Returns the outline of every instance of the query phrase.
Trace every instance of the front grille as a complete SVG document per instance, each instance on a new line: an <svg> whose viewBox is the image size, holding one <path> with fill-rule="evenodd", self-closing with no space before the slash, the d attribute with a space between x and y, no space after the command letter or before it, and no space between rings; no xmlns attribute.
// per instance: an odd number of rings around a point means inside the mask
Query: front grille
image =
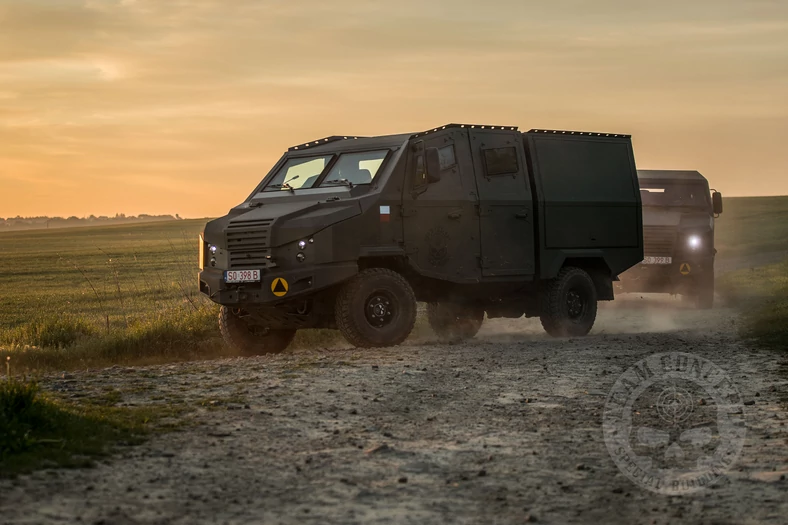
<svg viewBox="0 0 788 525"><path fill-rule="evenodd" d="M243 229L254 229L263 228L268 229L273 222L273 219L249 219L245 220L238 219L231 221L227 227L228 230Z"/></svg>
<svg viewBox="0 0 788 525"><path fill-rule="evenodd" d="M229 253L229 269L248 268L264 268L268 266L271 261L266 257L270 255L270 250L267 249L263 250L231 251Z"/></svg>
<svg viewBox="0 0 788 525"><path fill-rule="evenodd" d="M240 220L232 221L226 228L226 246L229 256L229 268L267 267L269 261L266 257L270 255L269 245L270 239L270 229L273 219L256 219L252 220Z"/></svg>
<svg viewBox="0 0 788 525"><path fill-rule="evenodd" d="M672 256L677 236L676 228L672 226L644 226L644 256Z"/></svg>

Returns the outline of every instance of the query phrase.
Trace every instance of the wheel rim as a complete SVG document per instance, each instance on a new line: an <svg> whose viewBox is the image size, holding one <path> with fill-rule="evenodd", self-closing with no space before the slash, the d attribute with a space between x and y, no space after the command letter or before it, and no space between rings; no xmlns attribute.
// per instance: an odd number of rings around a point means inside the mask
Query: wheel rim
<svg viewBox="0 0 788 525"><path fill-rule="evenodd" d="M368 298L365 304L365 313L367 321L374 327L379 328L383 328L391 323L395 317L397 311L396 306L396 302L393 297L388 291L374 291Z"/></svg>
<svg viewBox="0 0 788 525"><path fill-rule="evenodd" d="M586 309L586 299L581 291L576 289L572 289L567 294L567 311L568 315L571 320L576 320L582 317Z"/></svg>

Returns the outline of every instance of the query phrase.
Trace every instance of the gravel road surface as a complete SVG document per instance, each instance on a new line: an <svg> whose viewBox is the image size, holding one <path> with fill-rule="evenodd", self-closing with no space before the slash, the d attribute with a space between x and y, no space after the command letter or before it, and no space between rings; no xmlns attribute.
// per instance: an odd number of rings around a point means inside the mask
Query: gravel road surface
<svg viewBox="0 0 788 525"><path fill-rule="evenodd" d="M182 524L209 523L321 524L386 523L654 523L788 523L788 413L783 397L788 384L784 358L777 354L753 348L735 336L736 312L725 308L698 312L669 297L624 295L613 304L603 305L593 334L582 339L552 339L544 335L537 320L488 320L476 340L456 345L439 344L428 337L398 348L364 351L347 348L300 350L290 354L151 367L117 367L47 379L46 388L64 396L104 395L112 388L121 392L119 404L167 403L187 408L178 431L156 435L142 446L124 448L118 455L93 469L46 471L0 483L0 523ZM646 356L661 352L687 352L707 358L725 370L742 395L746 438L741 454L719 484L690 495L658 495L633 483L616 467L603 440L602 421L607 395L621 373Z"/></svg>

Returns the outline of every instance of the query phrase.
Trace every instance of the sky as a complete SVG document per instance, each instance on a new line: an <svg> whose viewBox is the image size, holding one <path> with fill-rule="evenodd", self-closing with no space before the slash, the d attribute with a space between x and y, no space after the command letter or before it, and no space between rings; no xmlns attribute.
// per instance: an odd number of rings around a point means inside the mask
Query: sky
<svg viewBox="0 0 788 525"><path fill-rule="evenodd" d="M788 195L788 2L781 0L418 0L0 0L0 217L46 215L180 214L185 217L220 216L244 199L288 146L330 135L371 135L418 131L453 122L632 134L637 165L644 169L698 169L726 196Z"/></svg>

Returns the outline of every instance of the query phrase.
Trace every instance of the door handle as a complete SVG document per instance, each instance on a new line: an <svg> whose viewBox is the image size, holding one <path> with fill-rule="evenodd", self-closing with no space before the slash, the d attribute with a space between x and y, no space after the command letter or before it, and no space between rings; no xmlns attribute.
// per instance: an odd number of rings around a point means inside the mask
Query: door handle
<svg viewBox="0 0 788 525"><path fill-rule="evenodd" d="M527 212L519 212L521 213L516 213L515 216L518 219L528 219L529 217L529 213Z"/></svg>
<svg viewBox="0 0 788 525"><path fill-rule="evenodd" d="M456 212L451 212L448 214L448 218L453 219L457 219L461 218L462 213L458 211L454 211Z"/></svg>

